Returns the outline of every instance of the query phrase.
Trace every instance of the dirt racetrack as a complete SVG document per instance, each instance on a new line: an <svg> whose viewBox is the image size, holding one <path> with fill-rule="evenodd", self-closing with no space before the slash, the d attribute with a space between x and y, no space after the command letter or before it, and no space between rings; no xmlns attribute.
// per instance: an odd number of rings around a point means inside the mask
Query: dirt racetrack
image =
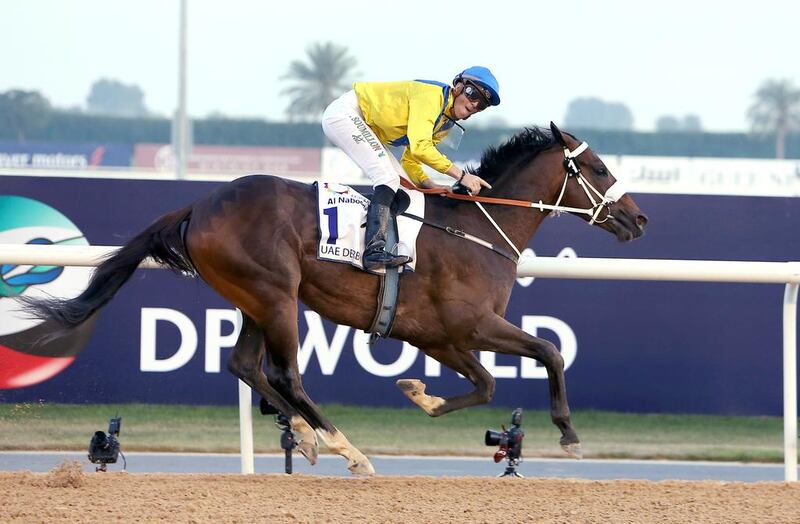
<svg viewBox="0 0 800 524"><path fill-rule="evenodd" d="M0 522L197 522L252 523L275 522L400 522L405 523L428 522L643 523L800 523L800 486L774 482L755 483L663 481L594 481L551 479L522 479L401 477L339 478L293 475L201 475L102 473L82 473L78 463L66 463L46 474L24 472L0 473Z"/></svg>

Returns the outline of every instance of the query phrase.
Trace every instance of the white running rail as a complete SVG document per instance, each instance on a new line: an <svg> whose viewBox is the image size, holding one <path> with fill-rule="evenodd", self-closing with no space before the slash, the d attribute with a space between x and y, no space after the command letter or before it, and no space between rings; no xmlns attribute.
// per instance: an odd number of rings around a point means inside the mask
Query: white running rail
<svg viewBox="0 0 800 524"><path fill-rule="evenodd" d="M534 257L522 260L518 267L518 277L586 279L753 283L784 284L783 315L784 470L786 482L796 482L798 478L797 467L798 434L797 421L796 344L797 299L800 282L800 262L771 262L666 260ZM95 266L119 247L113 246L49 246L0 244L0 263L51 265ZM252 429L250 389L240 382L240 425L242 449L242 473L253 473ZM140 267L157 268L158 264L148 258Z"/></svg>

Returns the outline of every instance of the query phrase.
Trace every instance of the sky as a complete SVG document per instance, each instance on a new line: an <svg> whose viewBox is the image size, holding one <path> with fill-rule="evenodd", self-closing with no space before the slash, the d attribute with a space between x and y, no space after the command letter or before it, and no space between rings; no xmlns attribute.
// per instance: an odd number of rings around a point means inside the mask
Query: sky
<svg viewBox="0 0 800 524"><path fill-rule="evenodd" d="M760 83L769 78L789 79L800 87L799 33L800 3L795 0L727 1L698 0L520 1L460 1L405 0L401 2L314 0L283 1L229 0L188 0L187 106L191 116L202 117L218 112L230 116L284 120L288 98L279 93L289 84L281 78L292 60L303 59L309 43L330 41L347 47L359 63L352 80L434 79L449 82L460 70L473 65L487 65L499 80L502 104L473 118L479 123L499 117L512 126L563 122L569 102L581 96L625 103L633 112L635 129L649 131L661 115L698 114L706 131L746 131L746 112ZM142 88L148 109L165 116L173 113L178 100L178 0L4 0L0 16L0 92L12 89L37 90L59 107L83 107L93 81L106 77Z"/></svg>

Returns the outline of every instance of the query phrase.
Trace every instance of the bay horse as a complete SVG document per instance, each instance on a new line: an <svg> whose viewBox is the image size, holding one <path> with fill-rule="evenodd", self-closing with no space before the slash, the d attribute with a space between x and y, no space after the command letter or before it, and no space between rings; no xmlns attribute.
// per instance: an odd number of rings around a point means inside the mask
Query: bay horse
<svg viewBox="0 0 800 524"><path fill-rule="evenodd" d="M97 267L85 292L72 299L21 299L35 317L58 320L65 330L78 326L106 304L148 255L174 271L200 277L243 313L242 331L227 363L228 370L288 417L300 443L299 449L313 465L317 458L318 436L333 452L345 457L353 474L374 474L372 464L323 414L304 390L298 368L298 300L333 322L367 331L375 314L379 277L345 265L317 260L318 223L316 191L312 185L259 174L234 180L186 207L162 216ZM571 423L565 385L563 359L553 343L526 333L503 318L516 277L516 261L439 229L423 227L417 240L417 269L402 276L392 337L411 343L426 354L466 377L475 388L469 393L447 398L427 394L422 380L400 379L396 384L411 401L434 417L462 408L490 402L496 382L472 352L478 349L536 359L546 368L549 384L551 421L561 430L560 446L570 455L580 457L580 440ZM590 148L551 123L550 130L529 127L500 146L485 151L475 173L494 186L486 196L516 201L518 205L490 205L494 225L474 203L435 196L426 196L425 219L520 252L551 210L572 212L626 242L643 234L647 219L630 196L624 194L602 161Z"/></svg>

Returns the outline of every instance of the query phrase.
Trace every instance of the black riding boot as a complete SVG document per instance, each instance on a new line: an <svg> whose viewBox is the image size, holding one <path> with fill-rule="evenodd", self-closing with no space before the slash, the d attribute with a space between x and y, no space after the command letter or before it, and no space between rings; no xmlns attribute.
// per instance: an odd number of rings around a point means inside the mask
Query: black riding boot
<svg viewBox="0 0 800 524"><path fill-rule="evenodd" d="M391 188L385 185L378 185L375 189L367 214L365 241L366 246L363 256L363 264L366 269L373 270L386 267L398 267L411 261L411 257L402 255L396 255L386 251L386 241L388 228L391 227L391 214L390 207L395 195Z"/></svg>

